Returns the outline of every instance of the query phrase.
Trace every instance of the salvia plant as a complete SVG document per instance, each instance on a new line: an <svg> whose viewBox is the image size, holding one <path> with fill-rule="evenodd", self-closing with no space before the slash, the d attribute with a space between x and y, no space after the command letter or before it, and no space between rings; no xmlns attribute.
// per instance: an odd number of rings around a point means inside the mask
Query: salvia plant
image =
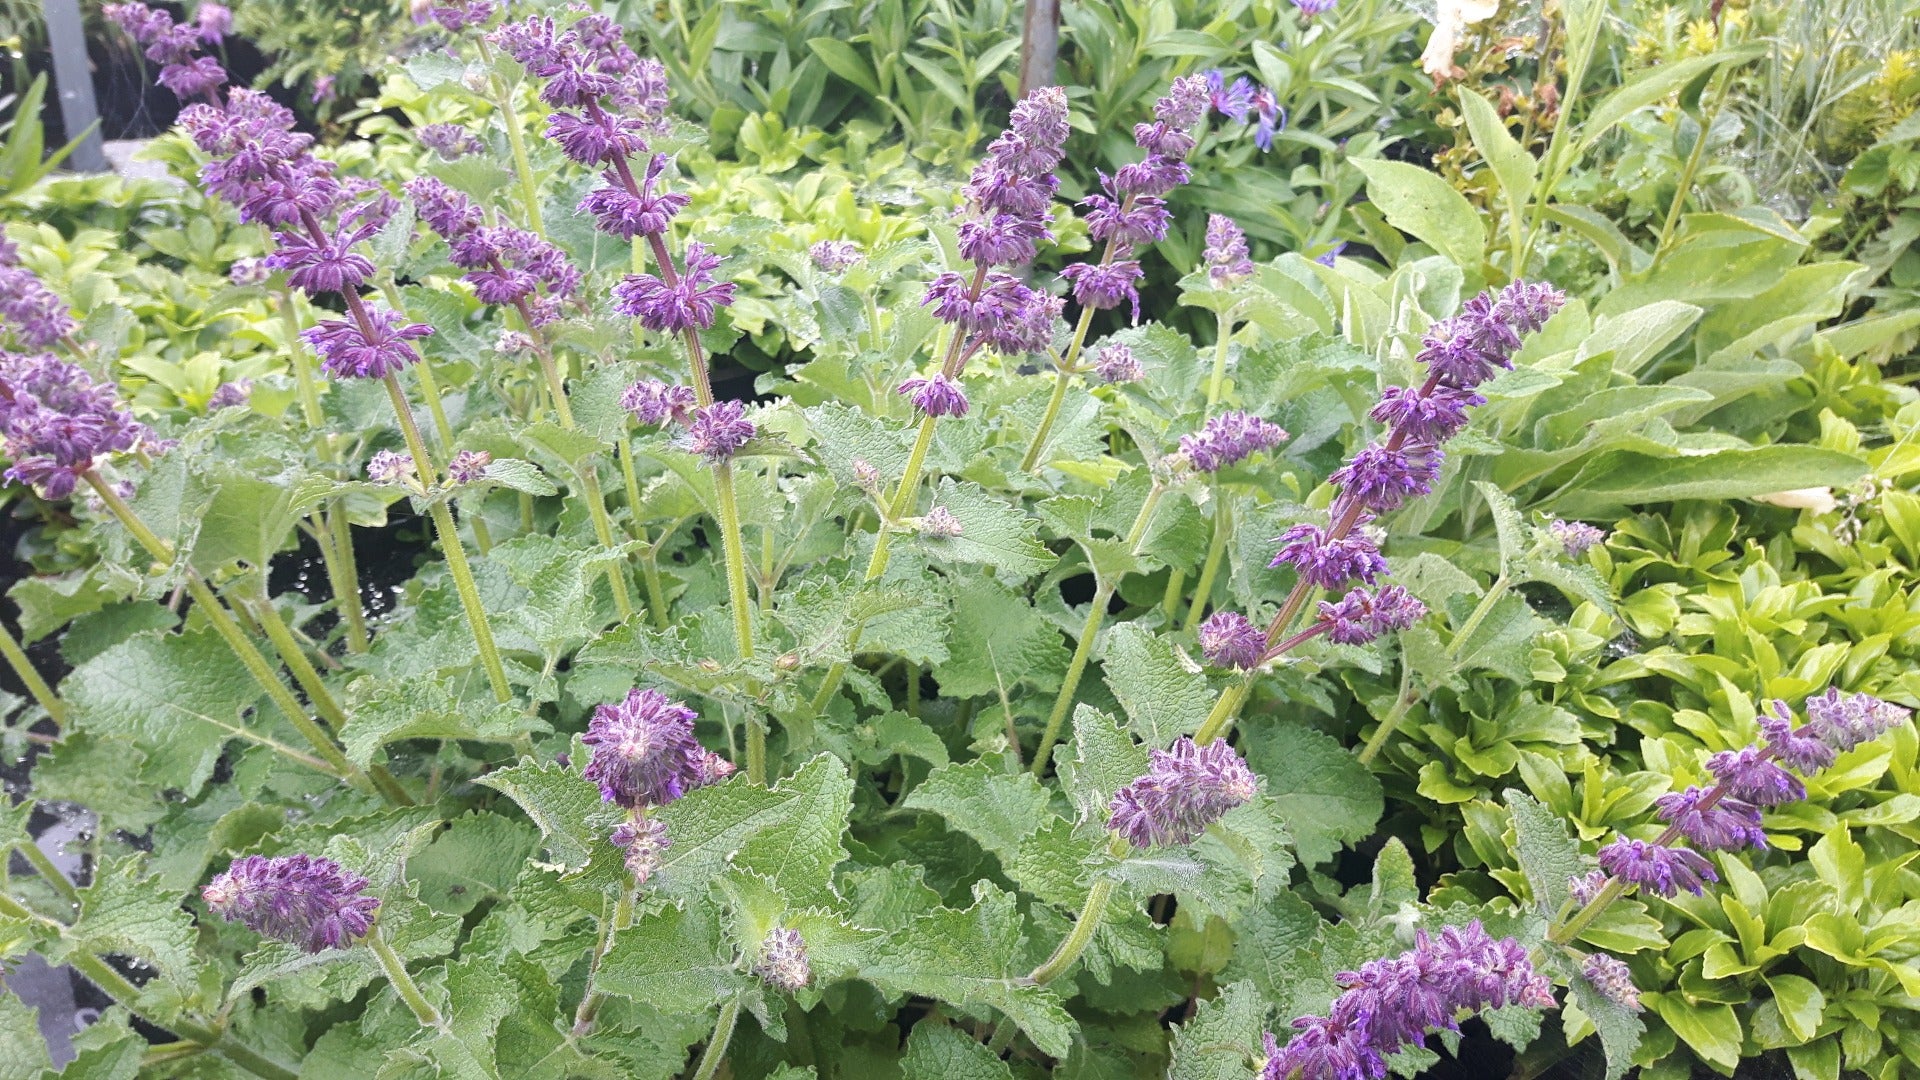
<svg viewBox="0 0 1920 1080"><path fill-rule="evenodd" d="M1818 799L1823 777L1909 720L1906 708L1838 687L1776 703L1633 805L1645 820L1574 830L1528 793L1505 794L1510 896L1421 901L1406 848L1389 841L1368 888L1341 889L1325 865L1368 829L1367 772L1422 696L1412 670L1451 672L1514 607L1517 576L1605 602L1603 529L1571 519L1528 524L1496 485L1465 483L1460 462L1489 451L1475 420L1569 306L1555 287L1517 278L1460 300L1460 283L1396 281L1392 329L1364 348L1331 334L1283 334L1269 307L1277 288L1359 288L1371 274L1331 254L1256 264L1235 221L1212 214L1179 300L1215 318L1204 348L1160 323L1144 282L1209 124L1249 125L1263 150L1286 120L1270 90L1217 72L1176 77L1130 132L1138 154L1071 207L1058 194L1074 105L1058 86L1026 94L921 239L871 246L837 235L797 237L780 266L823 330L806 362L762 376L752 401L717 389L750 228L688 236L676 225L695 200L675 156L701 134L676 117L666 70L595 12L515 13L474 0L425 8L465 112L414 131L428 165L410 177L349 169L267 95L231 85L211 54L227 18L211 3L189 24L134 2L109 9L178 96L198 190L260 245L232 280L273 297L289 371L222 383L195 416L134 414L111 378L116 360L8 244L0 247L0 426L12 480L86 525L93 561L17 594L32 638L58 631L71 675L52 686L9 632L0 649L54 726L32 775L39 797L84 804L100 828L79 874L56 865L28 834L29 801L0 814L0 839L30 867L0 893L6 947L71 965L119 1008L81 1037L83 1060L157 1076L964 1076L1061 1075L1363 1080L1415 1073L1475 1022L1515 1047L1598 1036L1610 1078L1624 1074L1648 1028L1635 962L1612 955L1647 906L1745 882L1774 815ZM1476 493L1491 507L1503 554L1494 588L1463 592L1424 545ZM1303 710L1398 664L1407 674L1356 755L1308 724ZM291 550L317 571L314 595L268 588ZM1060 231L1077 217L1092 245L1057 271ZM393 547L419 558L388 578Z"/></svg>

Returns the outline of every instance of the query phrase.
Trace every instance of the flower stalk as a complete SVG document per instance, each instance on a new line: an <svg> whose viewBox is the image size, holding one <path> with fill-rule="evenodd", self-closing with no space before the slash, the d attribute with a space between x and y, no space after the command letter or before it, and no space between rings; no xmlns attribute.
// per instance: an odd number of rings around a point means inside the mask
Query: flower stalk
<svg viewBox="0 0 1920 1080"><path fill-rule="evenodd" d="M365 940L379 962L391 985L422 1026L443 1031L447 1030L447 1023L436 1007L430 1003L406 969L405 961L397 954L386 940L377 924Z"/></svg>
<svg viewBox="0 0 1920 1080"><path fill-rule="evenodd" d="M0 623L0 652L35 701L62 730L67 726L67 710L65 704L34 667L18 640Z"/></svg>

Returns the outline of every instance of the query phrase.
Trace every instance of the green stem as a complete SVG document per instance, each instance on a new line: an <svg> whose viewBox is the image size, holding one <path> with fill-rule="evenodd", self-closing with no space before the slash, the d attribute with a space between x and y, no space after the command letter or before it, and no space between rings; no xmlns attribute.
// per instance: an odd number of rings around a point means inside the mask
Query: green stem
<svg viewBox="0 0 1920 1080"><path fill-rule="evenodd" d="M1357 759L1363 765L1371 762L1383 748L1386 741L1404 719L1411 706L1422 696L1411 686L1411 669L1403 666L1402 686L1393 707L1361 750ZM1504 572L1492 583L1487 592L1452 637L1444 654L1449 663L1457 658L1460 649L1486 619L1495 605L1511 588L1511 581Z"/></svg>
<svg viewBox="0 0 1920 1080"><path fill-rule="evenodd" d="M1250 694L1252 685L1250 674L1226 688L1222 693L1207 718L1193 736L1195 744L1204 746L1221 736L1231 723L1238 710Z"/></svg>
<svg viewBox="0 0 1920 1080"><path fill-rule="evenodd" d="M591 958L587 991L576 1011L570 1038L581 1039L591 1033L606 999L606 993L592 987L605 955L612 945L615 932L629 925L634 905L634 885L630 878L624 882L612 916L603 920L601 937Z"/></svg>
<svg viewBox="0 0 1920 1080"><path fill-rule="evenodd" d="M1233 327L1229 311L1223 310L1217 316L1217 338L1206 404L1205 415L1210 419L1222 396Z"/></svg>
<svg viewBox="0 0 1920 1080"><path fill-rule="evenodd" d="M580 482L581 496L588 506L596 537L604 548L612 551L616 545L611 521L604 504L604 499L592 461L583 462L575 471ZM608 565L606 572L619 618L624 622L634 614L624 560Z"/></svg>
<svg viewBox="0 0 1920 1080"><path fill-rule="evenodd" d="M504 703L511 700L512 694L454 520L444 501L436 498L431 504L430 514L490 684L496 700ZM430 488L438 476L412 415L405 395L394 373L388 373L383 380L420 478Z"/></svg>
<svg viewBox="0 0 1920 1080"><path fill-rule="evenodd" d="M1185 624L1186 631L1192 631L1201 620L1211 599L1214 583L1223 560L1225 547L1232 531L1232 519L1228 501L1216 484L1214 490L1216 504L1213 533L1201 575L1195 587Z"/></svg>
<svg viewBox="0 0 1920 1080"><path fill-rule="evenodd" d="M393 987L422 1026L446 1031L446 1023L440 1013L426 998L407 970L403 960L385 940L381 928L376 926L366 939Z"/></svg>
<svg viewBox="0 0 1920 1080"><path fill-rule="evenodd" d="M346 648L350 653L363 654L369 649L369 638L359 586L356 561L351 538L351 525L347 518L344 499L336 499L330 503L324 516L316 514L313 519L323 552L332 554L324 560L330 588L334 595L336 611L344 623Z"/></svg>
<svg viewBox="0 0 1920 1080"><path fill-rule="evenodd" d="M494 72L495 63L491 51L482 40L479 53L489 70L489 83L494 92L496 106L500 111L525 205L527 223L530 230L538 234L544 234L537 185L532 170L520 119L513 101L512 89Z"/></svg>
<svg viewBox="0 0 1920 1080"><path fill-rule="evenodd" d="M1114 888L1114 881L1108 877L1100 877L1091 888L1071 932L1060 944L1051 956L1031 973L1024 982L1035 985L1045 985L1065 972L1075 963L1091 942L1104 917L1105 909Z"/></svg>
<svg viewBox="0 0 1920 1080"><path fill-rule="evenodd" d="M176 1033L226 1058L235 1065L265 1080L299 1080L299 1074L228 1038L221 1031L182 1017L162 1022L154 1021L154 1025ZM99 957L89 952L79 951L69 957L67 963L128 1011L147 1018L134 1004L140 997L140 990Z"/></svg>
<svg viewBox="0 0 1920 1080"><path fill-rule="evenodd" d="M1084 626L1030 768L1035 777L1043 775L1053 746L1057 741L1081 679L1089 662L1095 641L1106 617L1108 603L1116 590L1122 576L1117 574L1111 581L1102 581L1097 585ZM1148 526L1166 489L1156 484L1149 492L1124 541L1128 550L1137 556Z"/></svg>
<svg viewBox="0 0 1920 1080"><path fill-rule="evenodd" d="M653 544L648 538L648 529L640 517L642 498L630 440L623 434L616 440L617 456L621 468L630 517L631 534L645 546L642 568L649 610L658 629L667 629L669 625L665 594L657 563L657 553Z"/></svg>
<svg viewBox="0 0 1920 1080"><path fill-rule="evenodd" d="M1061 359L1058 366L1058 375L1051 399L1022 462L1021 470L1030 472L1036 467L1066 394L1069 381L1074 371L1088 333L1095 308L1083 308L1067 353Z"/></svg>
<svg viewBox="0 0 1920 1080"><path fill-rule="evenodd" d="M314 376L311 358L301 346L298 315L292 289L284 289L280 292L278 304L286 336L290 362L295 378L297 396L307 427L324 439L324 414L319 401L317 383Z"/></svg>
<svg viewBox="0 0 1920 1080"><path fill-rule="evenodd" d="M707 1045L692 1080L712 1080L724 1059L736 1026L740 1009L740 998L736 996L728 1001L722 1008L716 1022L714 1032Z"/></svg>
<svg viewBox="0 0 1920 1080"><path fill-rule="evenodd" d="M1691 192L1694 179L1702 162L1713 124L1723 103L1730 81L1722 75L1719 79L1713 106L1705 115L1707 119L1702 125L1678 178L1675 193L1655 246L1654 257L1656 261L1666 251L1679 222ZM1685 117L1684 110L1675 121L1676 131Z"/></svg>
<svg viewBox="0 0 1920 1080"><path fill-rule="evenodd" d="M1180 601L1184 595L1186 571L1182 568L1173 568L1169 573L1167 584L1161 604L1163 614L1169 626L1173 625L1177 617Z"/></svg>
<svg viewBox="0 0 1920 1080"><path fill-rule="evenodd" d="M454 442L454 434L445 412L440 392L429 361L424 359L414 367L417 374L423 400L428 408L438 440L447 453L451 455Z"/></svg>
<svg viewBox="0 0 1920 1080"><path fill-rule="evenodd" d="M276 674L264 656L246 636L213 592L190 567L186 570L186 586L194 602L274 704L331 767L335 774L367 790L374 789L371 780L347 759L330 735L313 719ZM97 473L90 470L83 475L95 492L149 554L157 560L171 562L174 556L171 545L156 535Z"/></svg>
<svg viewBox="0 0 1920 1080"><path fill-rule="evenodd" d="M1357 760L1363 765L1368 764L1378 755L1386 741L1402 721L1416 699L1411 692L1411 668L1403 663L1403 675L1400 689L1393 706L1359 753Z"/></svg>
<svg viewBox="0 0 1920 1080"><path fill-rule="evenodd" d="M899 487L887 510L885 520L880 522L874 548L863 579L863 585L871 585L883 576L889 561L893 524L905 515L916 499L919 482L933 433L936 417L926 416L922 420ZM811 702L814 713L823 712L840 685L848 668L848 661L840 661L832 665ZM848 647L850 651L857 648L865 624L861 620L849 632Z"/></svg>
<svg viewBox="0 0 1920 1080"><path fill-rule="evenodd" d="M67 712L65 704L39 674L16 639L4 626L0 624L0 652L26 687L33 698L64 731L67 725Z"/></svg>
<svg viewBox="0 0 1920 1080"><path fill-rule="evenodd" d="M67 903L78 905L80 901L79 893L73 884L58 868L34 840L28 838L16 848L36 873L48 883Z"/></svg>
<svg viewBox="0 0 1920 1080"><path fill-rule="evenodd" d="M1564 924L1547 935L1547 942L1557 945L1565 945L1570 943L1589 927L1610 904L1625 894L1627 886L1619 878L1609 878L1602 891L1576 913Z"/></svg>

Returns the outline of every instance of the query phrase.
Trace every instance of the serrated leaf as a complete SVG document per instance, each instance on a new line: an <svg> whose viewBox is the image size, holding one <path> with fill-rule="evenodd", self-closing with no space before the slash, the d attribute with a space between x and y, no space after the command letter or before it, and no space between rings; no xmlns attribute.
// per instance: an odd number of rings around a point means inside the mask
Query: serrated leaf
<svg viewBox="0 0 1920 1080"><path fill-rule="evenodd" d="M554 763L528 760L512 766L497 769L475 778L477 782L499 791L513 799L542 832L542 840L556 869L569 874L585 868L594 839L585 821L602 807L601 793L595 785L570 768Z"/></svg>
<svg viewBox="0 0 1920 1080"><path fill-rule="evenodd" d="M1605 1080L1620 1080L1632 1067L1632 1060L1645 1034L1645 1023L1637 1013L1600 993L1582 977L1569 980L1568 994L1600 1037L1605 1056Z"/></svg>
<svg viewBox="0 0 1920 1080"><path fill-rule="evenodd" d="M944 477L935 490L931 506L947 510L959 523L961 532L955 536L939 536L923 532L919 539L923 548L935 556L956 562L989 565L1008 580L1018 580L1046 570L1055 562L1051 553L1034 538L1040 522L1027 516L1020 507L998 499L977 484Z"/></svg>
<svg viewBox="0 0 1920 1080"><path fill-rule="evenodd" d="M717 927L709 915L672 903L660 910L638 916L628 928L617 931L595 977L595 985L600 989L667 1012L700 1013L746 988L747 981L729 950L723 950Z"/></svg>
<svg viewBox="0 0 1920 1080"><path fill-rule="evenodd" d="M1499 543L1501 572L1510 575L1519 559L1527 552L1527 530L1513 499L1498 486L1488 481L1475 481L1474 486L1486 501L1494 522Z"/></svg>
<svg viewBox="0 0 1920 1080"><path fill-rule="evenodd" d="M1263 776L1266 793L1277 803L1280 820L1291 830L1301 862L1310 867L1333 857L1343 843L1359 841L1370 834L1383 809L1384 799L1378 779L1335 739L1317 730L1271 718L1264 722L1243 726L1244 749L1249 763Z"/></svg>
<svg viewBox="0 0 1920 1080"><path fill-rule="evenodd" d="M558 494L558 489L540 468L532 462L516 458L502 458L491 461L482 472L478 482L503 487L534 496L552 496Z"/></svg>
<svg viewBox="0 0 1920 1080"><path fill-rule="evenodd" d="M961 1006L989 1005L1010 1017L1043 1053L1062 1058L1068 1053L1077 1026L1051 989L1022 984L1023 925L1014 896L984 881L975 884L975 904L964 910L940 909L919 917L903 931L882 940L863 967L862 976L890 992L922 995Z"/></svg>
<svg viewBox="0 0 1920 1080"><path fill-rule="evenodd" d="M932 671L944 696L960 699L1007 692L1010 696L1024 680L1041 689L1057 687L1067 664L1068 651L1058 630L1021 594L995 578L967 576L952 581L952 613L947 658Z"/></svg>
<svg viewBox="0 0 1920 1080"><path fill-rule="evenodd" d="M241 720L241 713L260 696L259 687L217 633L207 629L181 634L142 634L111 648L77 668L60 686L81 730L133 741L146 755L146 775L157 784L192 794L199 792L228 738L255 735Z"/></svg>
<svg viewBox="0 0 1920 1080"><path fill-rule="evenodd" d="M0 994L0 1080L41 1080L43 1072L52 1068L48 1055L47 1044L38 1027L36 1009L29 1006L15 993Z"/></svg>
<svg viewBox="0 0 1920 1080"><path fill-rule="evenodd" d="M901 1065L903 1080L1013 1080L1010 1067L978 1040L945 1023L926 1022L916 1024L909 1035Z"/></svg>
<svg viewBox="0 0 1920 1080"><path fill-rule="evenodd" d="M953 829L967 833L1008 866L1013 861L1023 840L1041 828L1050 817L1048 792L1028 772L1005 773L984 760L935 770L903 801L903 807L939 813Z"/></svg>
<svg viewBox="0 0 1920 1080"><path fill-rule="evenodd" d="M1168 1080L1248 1080L1250 1062L1257 1061L1266 1009L1252 983L1243 981L1226 986L1215 1000L1199 1002L1193 1018L1174 1033Z"/></svg>
<svg viewBox="0 0 1920 1080"><path fill-rule="evenodd" d="M456 819L425 850L411 859L407 870L418 881L420 899L436 911L464 914L489 897L504 893L512 884L539 841L530 828L504 815L474 812Z"/></svg>
<svg viewBox="0 0 1920 1080"><path fill-rule="evenodd" d="M1149 759L1147 748L1139 744L1108 714L1082 703L1076 706L1073 719L1073 737L1069 749L1056 757L1056 766L1064 787L1083 820L1104 821L1114 793L1146 773Z"/></svg>
<svg viewBox="0 0 1920 1080"><path fill-rule="evenodd" d="M1164 748L1177 737L1198 730L1212 710L1216 697L1203 674L1182 664L1167 641L1141 625L1130 622L1115 626L1106 637L1101 658L1106 682L1126 713L1133 731L1151 748Z"/></svg>
<svg viewBox="0 0 1920 1080"><path fill-rule="evenodd" d="M843 761L823 753L802 766L800 770L776 784L772 792L788 798L777 816L742 844L733 864L767 876L798 905L829 904L840 900L830 885L834 868L847 857L842 841L852 807L853 781Z"/></svg>
<svg viewBox="0 0 1920 1080"><path fill-rule="evenodd" d="M546 723L513 707L478 701L456 701L446 685L439 680L364 678L350 685L344 702L349 718L339 737L348 759L365 768L382 745L407 739L469 740L508 743L528 734L551 731Z"/></svg>
<svg viewBox="0 0 1920 1080"><path fill-rule="evenodd" d="M1539 913L1548 918L1554 918L1570 899L1569 880L1584 873L1586 868L1578 847L1567 832L1564 822L1531 796L1514 789L1507 789L1503 795L1510 811L1516 838L1514 848L1516 859L1526 877Z"/></svg>
<svg viewBox="0 0 1920 1080"><path fill-rule="evenodd" d="M705 895L712 881L727 867L732 856L748 839L782 818L796 796L790 792L764 788L748 783L744 775L737 775L719 784L697 789L655 811L654 816L666 824L672 842L649 884L665 896L696 899Z"/></svg>
<svg viewBox="0 0 1920 1080"><path fill-rule="evenodd" d="M99 870L96 880L81 892L80 916L71 929L48 954L56 963L77 951L130 956L153 964L167 980L180 987L192 987L195 978L193 952L194 935L193 918L180 906L181 896L163 889L145 874L144 857L128 857Z"/></svg>

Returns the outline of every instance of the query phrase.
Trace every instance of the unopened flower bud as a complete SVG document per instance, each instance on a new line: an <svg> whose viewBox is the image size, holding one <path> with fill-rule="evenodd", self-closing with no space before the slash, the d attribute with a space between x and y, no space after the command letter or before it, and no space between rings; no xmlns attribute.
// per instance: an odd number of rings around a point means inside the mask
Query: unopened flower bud
<svg viewBox="0 0 1920 1080"><path fill-rule="evenodd" d="M805 987L812 981L812 973L805 941L797 930L777 928L768 933L761 943L760 958L755 965L755 971L770 985L782 991L793 992Z"/></svg>

